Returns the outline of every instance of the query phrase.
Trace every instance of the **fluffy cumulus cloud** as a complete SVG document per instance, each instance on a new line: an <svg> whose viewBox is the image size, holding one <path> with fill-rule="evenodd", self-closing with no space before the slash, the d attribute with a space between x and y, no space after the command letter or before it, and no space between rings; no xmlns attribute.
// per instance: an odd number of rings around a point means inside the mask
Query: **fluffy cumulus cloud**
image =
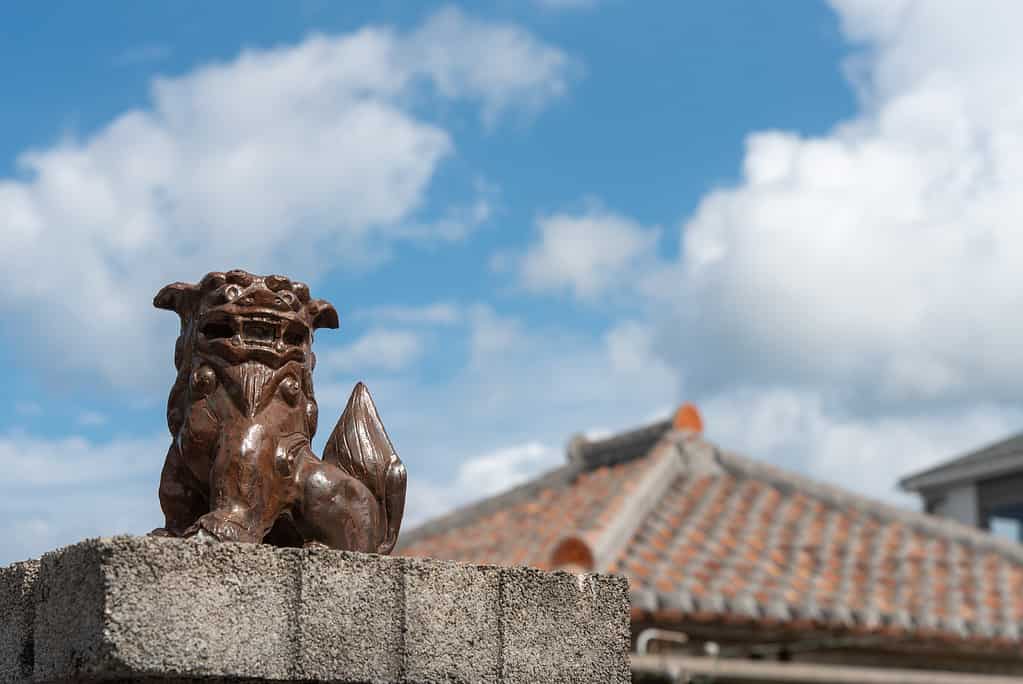
<svg viewBox="0 0 1023 684"><path fill-rule="evenodd" d="M145 533L162 523L156 492L161 465L160 457L167 449L170 437L120 438L99 442L76 436L55 440L10 433L0 436L0 466L5 474L0 489L0 565L38 555L57 546L74 542L84 537L120 533Z"/></svg>
<svg viewBox="0 0 1023 684"><path fill-rule="evenodd" d="M438 381L418 381L408 376L397 377L381 366L364 374L389 428L393 423L395 434L417 435L415 451L424 464L435 464L438 475L451 472L453 465L484 453L499 451L507 446L538 442L559 450L572 431L627 428L647 418L655 408L673 405L678 395L678 373L659 359L652 346L653 330L637 322L622 323L598 338L554 326L530 327L520 318L499 312L486 305L469 305L459 309L462 322L452 338L419 337L423 362L428 364L436 351L430 344L455 344L465 348L465 361ZM322 421L339 414L357 377L344 368L331 368L325 362L317 369L320 376L317 393ZM352 344L359 348L377 335L372 331Z"/></svg>
<svg viewBox="0 0 1023 684"><path fill-rule="evenodd" d="M749 136L741 184L708 194L683 229L684 251L679 268L671 275L685 327L701 326L710 339L727 339L731 352L744 358L771 357L773 365L747 369L772 381L799 376L858 386L876 401L897 402L991 396L1012 399L1023 379L1023 329L1013 314L1023 303L1018 274L1023 266L1023 232L1017 224L1023 205L1018 189L1023 183L1023 104L1013 85L1023 60L1023 48L1013 30L1023 18L1019 3L841 2L834 3L847 36L860 46L848 69L860 93L861 114L822 137L808 138L775 130Z"/></svg>
<svg viewBox="0 0 1023 684"><path fill-rule="evenodd" d="M1018 388L1023 380L1023 328L1013 314L1023 302L1018 274L1023 268L1023 232L1017 224L1023 206L1017 189L1023 184L1023 104L1014 84L1023 61L1023 48L1012 30L1023 18L1019 3L887 2L833 2L845 32L858 50L846 66L860 99L860 115L818 138L777 131L754 132L748 139L741 184L708 194L682 230L683 250L678 263L667 266L647 293L661 311L658 350L676 366L684 367L692 389L704 395L709 426L726 444L842 484L891 498L898 477L1020 429Z"/></svg>
<svg viewBox="0 0 1023 684"><path fill-rule="evenodd" d="M461 309L451 301L443 301L418 307L400 306L383 306L357 312L357 317L384 322L403 324L440 324L444 325L458 323L461 319Z"/></svg>
<svg viewBox="0 0 1023 684"><path fill-rule="evenodd" d="M837 484L868 495L910 506L918 504L913 496L896 492L895 484L900 477L921 470L949 457L984 445L1019 429L1023 414L1020 408L984 402L942 410L927 406L909 414L878 417L860 415L841 406L835 406L817 388L781 386L766 388L735 388L718 394L701 403L709 437L729 450L735 450L815 478Z"/></svg>
<svg viewBox="0 0 1023 684"><path fill-rule="evenodd" d="M594 206L582 214L558 213L541 217L537 222L538 239L525 254L516 260L520 279L525 288L535 291L567 291L582 299L591 299L606 293L612 288L629 287L629 282L642 267L653 263L659 232L657 228L646 228L626 217Z"/></svg>
<svg viewBox="0 0 1023 684"><path fill-rule="evenodd" d="M484 118L491 124L509 108L525 108L527 113L534 113L566 90L569 77L581 70L581 66L555 47L540 42L530 34L517 26L504 24L484 24L467 19L459 10L448 8L435 14L404 46L400 58L404 67L412 76L421 75L429 78L442 95L452 98L468 96L477 99L482 105Z"/></svg>
<svg viewBox="0 0 1023 684"><path fill-rule="evenodd" d="M499 449L469 458L459 466L454 477L446 482L423 478L410 481L407 496L407 524L414 526L453 508L490 495L497 494L564 463L564 457L560 450L549 445L537 442L528 442L523 444Z"/></svg>
<svg viewBox="0 0 1023 684"><path fill-rule="evenodd" d="M412 332L403 330L375 329L370 331L351 344L331 349L321 356L320 366L346 372L380 369L393 371L407 367L422 355L422 343L420 337Z"/></svg>
<svg viewBox="0 0 1023 684"><path fill-rule="evenodd" d="M513 109L531 114L564 91L573 64L566 55L516 26L481 22L446 8L408 34L377 26L340 36L315 35L294 46L245 51L229 62L206 65L182 76L154 80L149 107L124 112L99 130L19 157L20 176L0 180L0 257L7 266L0 275L0 284L8 294L1 309L36 333L29 349L52 354L55 362L100 375L114 384L129 385L150 382L152 341L168 338L174 322L149 310L146 303L163 283L231 265L257 270L302 272L311 276L335 266L365 266L386 257L388 244L397 238L456 239L488 216L487 202L475 199L432 224L412 220L439 165L454 152L455 144L447 130L417 114L415 104L438 98L473 102L490 126Z"/></svg>
<svg viewBox="0 0 1023 684"><path fill-rule="evenodd" d="M466 406L496 431L510 420L520 435L537 434L565 439L567 431L591 429L595 427L626 428L650 412L651 407L674 401L678 391L678 374L659 361L652 348L649 330L637 323L623 322L597 338L549 326L530 328L514 317L501 315L486 307L476 307L470 314L470 360L457 381L471 399L471 406Z"/></svg>

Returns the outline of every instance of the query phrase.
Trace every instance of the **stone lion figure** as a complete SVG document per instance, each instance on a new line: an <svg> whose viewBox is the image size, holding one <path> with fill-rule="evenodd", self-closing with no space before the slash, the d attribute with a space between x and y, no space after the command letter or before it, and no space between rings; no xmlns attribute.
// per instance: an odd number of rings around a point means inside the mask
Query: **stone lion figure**
<svg viewBox="0 0 1023 684"><path fill-rule="evenodd" d="M152 535L207 538L224 541L263 542L279 546L316 546L388 554L396 543L404 508L407 474L381 422L366 386L359 382L325 446L322 460L312 452L311 442L318 425L312 378L315 360L311 347L316 329L339 327L337 310L323 299L311 299L308 286L279 275L258 276L241 270L208 273L198 284L175 282L160 289L153 305L178 313L181 325L173 359L178 372L168 399L167 418L172 438L161 477L158 496L167 522Z"/></svg>

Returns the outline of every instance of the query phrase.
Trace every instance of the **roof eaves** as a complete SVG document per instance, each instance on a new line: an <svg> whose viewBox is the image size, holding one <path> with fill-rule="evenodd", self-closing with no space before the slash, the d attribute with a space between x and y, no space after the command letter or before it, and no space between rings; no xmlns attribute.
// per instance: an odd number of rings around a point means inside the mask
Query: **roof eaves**
<svg viewBox="0 0 1023 684"><path fill-rule="evenodd" d="M953 621L937 621L930 625L901 619L899 615L853 609L843 604L828 607L826 611L808 614L804 606L781 600L761 601L748 594L728 596L720 592L713 592L694 597L685 590L666 592L644 587L630 589L630 600L634 610L655 621L671 624L694 620L702 622L741 623L751 626L767 626L804 633L797 623L812 623L820 633L843 633L883 639L890 645L894 644L893 638L902 644L923 643L936 638L967 651L979 649L983 650L1000 645L1018 650L1018 634L1013 637L993 623Z"/></svg>
<svg viewBox="0 0 1023 684"><path fill-rule="evenodd" d="M670 654L634 654L630 655L634 675L672 678L681 673L696 677L707 676L717 681L767 681L783 683L794 682L871 682L878 684L1011 684L1019 681L1019 677L937 670L913 670L904 668L851 666L840 664L804 662L785 662Z"/></svg>
<svg viewBox="0 0 1023 684"><path fill-rule="evenodd" d="M1011 469L1023 467L1023 432L947 461L925 470L902 478L898 483L899 488L905 491L918 492L924 489L945 487L961 482L994 476Z"/></svg>

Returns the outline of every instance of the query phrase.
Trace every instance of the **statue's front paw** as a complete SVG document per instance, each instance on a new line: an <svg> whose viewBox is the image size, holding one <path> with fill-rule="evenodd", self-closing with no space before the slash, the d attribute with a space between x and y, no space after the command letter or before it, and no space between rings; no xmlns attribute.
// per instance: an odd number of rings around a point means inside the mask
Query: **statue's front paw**
<svg viewBox="0 0 1023 684"><path fill-rule="evenodd" d="M204 542L215 542L219 540L210 533L203 528L198 528L198 530L190 536L190 538L196 540Z"/></svg>
<svg viewBox="0 0 1023 684"><path fill-rule="evenodd" d="M215 512L211 512L200 517L182 536L190 538L208 541L260 541L245 530L236 522L226 518Z"/></svg>
<svg viewBox="0 0 1023 684"><path fill-rule="evenodd" d="M147 536L166 537L177 537L178 535L171 531L166 528L161 527L153 530Z"/></svg>

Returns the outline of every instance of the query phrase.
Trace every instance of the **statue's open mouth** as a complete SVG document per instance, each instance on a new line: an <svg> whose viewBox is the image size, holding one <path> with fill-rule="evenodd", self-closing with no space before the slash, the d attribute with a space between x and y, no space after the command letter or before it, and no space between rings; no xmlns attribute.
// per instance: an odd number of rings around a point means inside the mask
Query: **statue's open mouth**
<svg viewBox="0 0 1023 684"><path fill-rule="evenodd" d="M264 322L256 320L242 322L242 332L241 336L244 343L248 345L271 347L276 343L278 336L279 328L271 323Z"/></svg>
<svg viewBox="0 0 1023 684"><path fill-rule="evenodd" d="M271 312L249 312L242 314L222 312L211 312L201 326L199 332L210 350L222 353L230 351L233 357L239 353L264 351L279 356L304 357L304 349L309 340L309 330L302 321L282 317Z"/></svg>

